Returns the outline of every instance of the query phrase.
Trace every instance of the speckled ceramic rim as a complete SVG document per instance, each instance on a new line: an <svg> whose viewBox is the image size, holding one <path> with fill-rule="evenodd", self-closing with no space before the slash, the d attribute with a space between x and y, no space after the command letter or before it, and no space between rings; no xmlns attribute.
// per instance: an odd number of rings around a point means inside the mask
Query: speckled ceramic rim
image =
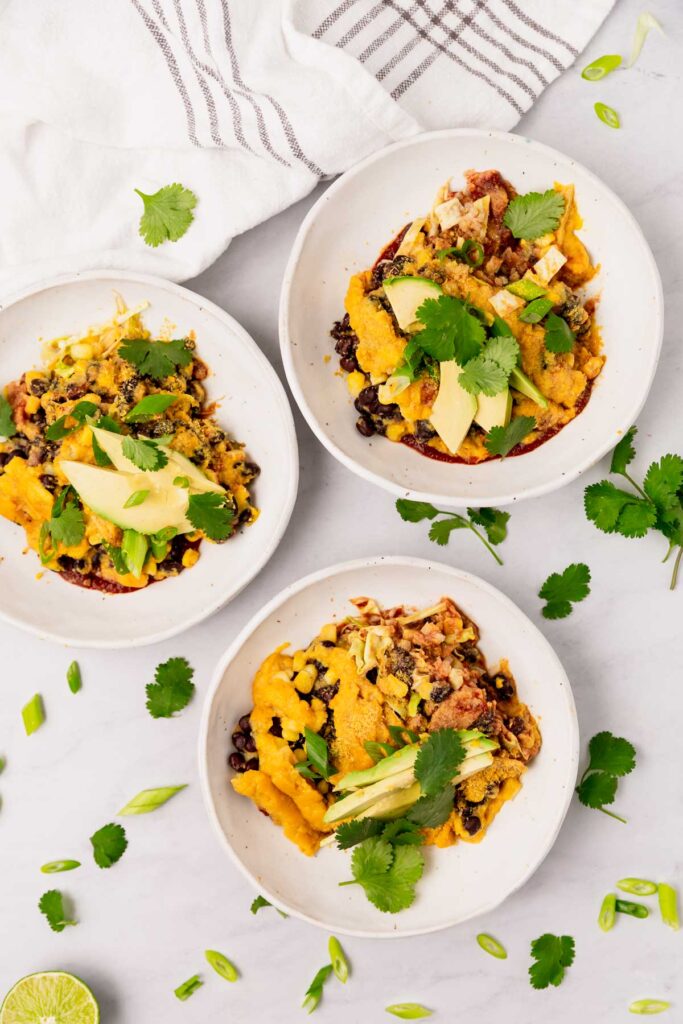
<svg viewBox="0 0 683 1024"><path fill-rule="evenodd" d="M222 323L241 345L250 350L259 363L264 377L269 378L286 426L289 463L287 470L288 488L279 519L268 543L258 553L249 572L245 574L234 589L229 589L207 603L201 611L186 619L181 618L167 629L140 639L115 641L85 640L43 630L9 614L0 606L0 617L9 623L44 639L82 648L111 649L147 646L171 638L202 622L236 597L259 573L275 552L289 523L297 495L299 472L298 448L292 413L285 391L271 364L247 331L229 314L212 302L184 287L157 277L112 269L90 271L53 277L11 296L0 304L0 312L16 303L53 287L68 285L82 280L129 281L177 294L211 314Z"/></svg>
<svg viewBox="0 0 683 1024"><path fill-rule="evenodd" d="M259 893L263 894L275 906L284 912L325 930L362 938L405 938L444 930L491 911L525 884L545 859L555 842L572 800L578 770L579 750L579 729L575 703L569 680L555 651L540 631L514 603L499 590L477 576L443 563L413 557L388 555L339 563L305 576L282 590L251 619L222 656L216 668L204 703L198 741L198 766L202 792L208 815L221 843L239 869ZM468 917L452 923L388 933L364 929L351 929L337 926L333 922L318 920L291 907L276 896L262 879L255 877L246 867L236 853L222 828L215 809L208 778L208 734L214 698L227 668L240 649L257 628L294 595L323 580L338 574L359 569L371 569L383 565L403 566L418 572L429 572L433 569L449 574L456 581L466 582L488 592L505 607L511 617L520 621L536 635L538 643L546 648L549 656L556 664L561 692L564 698L571 736L571 752L567 764L563 803L559 806L556 821L543 846L515 884L503 898L483 903ZM312 635L318 624L312 624Z"/></svg>
<svg viewBox="0 0 683 1024"><path fill-rule="evenodd" d="M450 129L420 134L387 147L371 155L340 176L310 209L297 234L283 279L279 313L279 329L282 358L289 386L302 413L313 432L332 455L353 472L398 497L405 497L453 507L464 507L471 502L466 495L458 496L408 489L367 468L341 450L329 436L309 405L295 369L289 328L291 288L295 270L311 229L321 211L335 194L350 181L361 176L366 168L390 154L436 139L455 140L461 137L504 140L514 145L523 145L529 153L540 152L553 159L571 163L608 193L625 220L629 221L642 242L643 256L649 263L657 291L652 328L652 341L649 366L629 413L617 427L617 433L576 464L572 470L549 477L545 483L512 492L504 492L487 498L487 506L507 505L522 499L543 495L566 485L590 468L618 442L618 431L625 432L636 420L647 399L657 367L663 339L663 293L660 275L652 252L638 223L622 200L599 178L579 162L558 150L523 136L504 132L469 129ZM599 400L599 389L592 400Z"/></svg>

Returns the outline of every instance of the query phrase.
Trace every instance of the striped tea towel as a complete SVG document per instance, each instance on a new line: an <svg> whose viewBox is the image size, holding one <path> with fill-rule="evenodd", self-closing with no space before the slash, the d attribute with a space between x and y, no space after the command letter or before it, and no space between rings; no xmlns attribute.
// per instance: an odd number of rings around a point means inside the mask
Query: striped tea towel
<svg viewBox="0 0 683 1024"><path fill-rule="evenodd" d="M108 267L146 272L181 281L209 266L235 236L305 196L320 178L335 175L386 144L428 128L471 126L511 129L546 86L573 62L612 7L614 0L96 0L65 0L47 5L33 0L5 0L0 6L0 175L3 203L0 243L0 294L13 291L59 272ZM178 180L199 196L195 221L180 241L149 248L137 234L141 203L133 189L148 193Z"/></svg>

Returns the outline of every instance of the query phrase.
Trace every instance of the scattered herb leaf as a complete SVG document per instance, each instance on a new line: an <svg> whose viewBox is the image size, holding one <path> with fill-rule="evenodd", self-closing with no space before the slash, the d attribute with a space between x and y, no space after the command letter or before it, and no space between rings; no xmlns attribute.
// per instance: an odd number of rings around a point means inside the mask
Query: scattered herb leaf
<svg viewBox="0 0 683 1024"><path fill-rule="evenodd" d="M428 738L420 747L414 765L415 778L420 784L422 796L434 797L451 784L458 768L466 756L466 749L457 731L451 728L443 728L431 733Z"/></svg>
<svg viewBox="0 0 683 1024"><path fill-rule="evenodd" d="M507 426L494 426L488 432L485 439L485 446L490 454L497 455L504 459L536 426L536 419L531 416L520 416L513 418Z"/></svg>
<svg viewBox="0 0 683 1024"><path fill-rule="evenodd" d="M605 808L613 802L617 791L618 779L631 772L636 765L636 752L631 743L622 737L614 737L609 731L604 731L593 736L589 743L589 763L582 776L576 789L580 802L589 807L600 810L604 813L624 823L625 819Z"/></svg>
<svg viewBox="0 0 683 1024"><path fill-rule="evenodd" d="M571 351L574 345L575 340L575 336L564 319L556 314L550 313L545 321L545 346L548 351L557 354L567 353Z"/></svg>
<svg viewBox="0 0 683 1024"><path fill-rule="evenodd" d="M492 538L489 534L490 529L499 537L509 518L509 513L502 513L495 509L477 510L467 509L468 517L449 511L439 509L427 502L414 501L410 499L397 499L396 510L404 521L416 523L425 519L434 520L437 515L447 517L432 523L429 532L429 539L440 545L446 545L453 530L466 528L472 531L484 545L500 566L504 563L491 545L499 544L501 540ZM477 529L477 525L484 525L489 540ZM491 525L481 524L481 518L487 519Z"/></svg>
<svg viewBox="0 0 683 1024"><path fill-rule="evenodd" d="M469 360L479 355L486 336L484 327L479 318L470 311L468 304L458 298L443 295L436 299L426 299L417 310L417 319L425 326L412 340L425 353L438 361L454 360L463 367Z"/></svg>
<svg viewBox="0 0 683 1024"><path fill-rule="evenodd" d="M177 395L165 394L150 394L141 399L126 416L126 422L133 423L144 421L149 419L164 412L177 401Z"/></svg>
<svg viewBox="0 0 683 1024"><path fill-rule="evenodd" d="M251 914L256 914L261 909L267 907L272 907L277 910L278 914L283 918L287 918L287 914L275 907L266 899L262 895L258 895L253 901L250 907Z"/></svg>
<svg viewBox="0 0 683 1024"><path fill-rule="evenodd" d="M185 658L181 657L171 658L157 666L155 673L155 682L146 685L147 700L146 706L153 718L165 718L172 717L174 713L185 708L190 701L194 693L195 687L192 681L194 671Z"/></svg>
<svg viewBox="0 0 683 1024"><path fill-rule="evenodd" d="M532 240L553 231L558 227L565 208L565 200L561 193L551 189L543 193L533 192L514 197L508 205L504 217L504 222L514 237Z"/></svg>
<svg viewBox="0 0 683 1024"><path fill-rule="evenodd" d="M168 462L168 456L156 442L150 439L136 438L127 435L122 442L122 455L128 459L139 469L143 471L154 471L164 468Z"/></svg>
<svg viewBox="0 0 683 1024"><path fill-rule="evenodd" d="M149 376L156 380L162 380L174 374L177 370L190 364L193 358L192 352L187 346L187 339L174 339L169 341L134 339L125 339L119 344L118 355L135 366L142 375Z"/></svg>
<svg viewBox="0 0 683 1024"><path fill-rule="evenodd" d="M41 897L38 905L40 912L44 914L47 919L51 929L56 932L61 932L68 926L72 926L78 924L75 920L67 918L63 902L63 894L59 891L54 889L45 892Z"/></svg>
<svg viewBox="0 0 683 1024"><path fill-rule="evenodd" d="M421 828L436 828L445 823L451 815L453 809L454 789L453 785L448 785L433 795L423 795L416 801L407 813L408 820Z"/></svg>
<svg viewBox="0 0 683 1024"><path fill-rule="evenodd" d="M572 604L582 601L590 592L590 583L591 575L588 566L584 563L575 563L570 565L561 573L553 573L546 579L539 592L538 596L547 602L542 609L543 616L549 619L565 618L572 612Z"/></svg>
<svg viewBox="0 0 683 1024"><path fill-rule="evenodd" d="M110 823L97 830L90 838L95 862L101 868L109 868L121 858L128 845L124 828L116 823Z"/></svg>
<svg viewBox="0 0 683 1024"><path fill-rule="evenodd" d="M202 531L209 539L219 542L228 538L233 533L234 513L232 509L227 503L227 496L212 492L190 495L188 504L187 517L195 528Z"/></svg>
<svg viewBox="0 0 683 1024"><path fill-rule="evenodd" d="M531 985L536 989L545 989L550 985L559 986L563 979L565 971L574 961L575 951L574 939L568 935L557 936L547 933L531 942L531 955L535 961L529 969Z"/></svg>
<svg viewBox="0 0 683 1024"><path fill-rule="evenodd" d="M403 845L395 847L385 839L373 836L357 846L352 857L352 870L354 881L340 883L341 885L360 884L363 888L368 899L382 912L395 913L407 908L413 903L415 896L415 886L422 874L425 859L419 849L411 845Z"/></svg>
<svg viewBox="0 0 683 1024"><path fill-rule="evenodd" d="M191 191L177 182L163 187L153 194L146 194L135 188L135 193L142 199L144 208L139 225L139 232L145 243L155 248L165 241L177 241L184 235L194 218L193 211L197 202L197 196Z"/></svg>

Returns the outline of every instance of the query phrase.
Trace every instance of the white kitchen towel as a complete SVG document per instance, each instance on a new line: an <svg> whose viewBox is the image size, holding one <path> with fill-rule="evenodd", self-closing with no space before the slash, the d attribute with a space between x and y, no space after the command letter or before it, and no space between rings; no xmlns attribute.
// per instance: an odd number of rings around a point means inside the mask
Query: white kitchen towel
<svg viewBox="0 0 683 1024"><path fill-rule="evenodd" d="M191 278L210 264L234 237L306 195L320 178L336 175L375 150L424 129L463 126L511 129L545 87L575 60L613 5L614 0L210 0L0 0L0 293L4 295L58 273L104 267L147 272L175 280ZM181 240L150 249L137 233L142 204L134 189L149 193L178 180L197 194L196 220Z"/></svg>

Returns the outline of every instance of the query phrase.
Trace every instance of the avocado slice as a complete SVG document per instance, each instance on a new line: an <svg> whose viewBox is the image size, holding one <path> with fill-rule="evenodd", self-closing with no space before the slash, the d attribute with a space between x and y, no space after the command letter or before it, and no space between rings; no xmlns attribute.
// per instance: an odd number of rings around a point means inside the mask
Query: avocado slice
<svg viewBox="0 0 683 1024"><path fill-rule="evenodd" d="M543 409L547 409L548 403L545 397L521 369L515 367L510 374L509 385L532 400Z"/></svg>
<svg viewBox="0 0 683 1024"><path fill-rule="evenodd" d="M153 534L167 527L175 527L179 533L190 532L193 528L185 516L188 504L188 493L186 489L171 485L161 486L151 486L151 479L159 474L145 473L125 473L78 462L65 460L60 463L61 469L82 500L92 511L125 530L133 530L143 534ZM128 508L123 507L135 492L149 489L149 494L142 503Z"/></svg>
<svg viewBox="0 0 683 1024"><path fill-rule="evenodd" d="M413 767L419 748L418 744L404 746L376 763L373 767L348 773L341 778L334 787L336 791L343 791L360 788L373 784L407 769Z"/></svg>
<svg viewBox="0 0 683 1024"><path fill-rule="evenodd" d="M367 786L332 804L326 811L323 821L328 824L334 824L344 819L357 817L365 810L375 803L378 799L395 790L405 790L415 780L412 767L381 780L373 785Z"/></svg>
<svg viewBox="0 0 683 1024"><path fill-rule="evenodd" d="M433 406L430 418L430 422L450 452L456 454L467 434L476 414L478 406L477 398L461 387L459 379L462 368L454 361L440 362L440 382L439 391Z"/></svg>
<svg viewBox="0 0 683 1024"><path fill-rule="evenodd" d="M500 426L504 427L509 424L512 410L512 395L508 387L495 396L487 396L481 393L477 398L478 407L473 421L487 432L493 427Z"/></svg>
<svg viewBox="0 0 683 1024"><path fill-rule="evenodd" d="M431 298L438 298L443 292L441 286L430 279L416 276L397 276L385 279L383 284L385 293L398 324L401 329L406 331L417 328L417 311L425 300Z"/></svg>
<svg viewBox="0 0 683 1024"><path fill-rule="evenodd" d="M223 494L223 487L211 480L195 465L187 458L166 445L158 445L168 458L167 466L155 471L148 471L144 474L160 486L172 485L174 479L179 476L187 477L192 491L200 492L213 491ZM116 469L125 473L140 473L139 469L127 458L123 455L123 444L125 436L93 426L90 427L97 441L109 458Z"/></svg>

